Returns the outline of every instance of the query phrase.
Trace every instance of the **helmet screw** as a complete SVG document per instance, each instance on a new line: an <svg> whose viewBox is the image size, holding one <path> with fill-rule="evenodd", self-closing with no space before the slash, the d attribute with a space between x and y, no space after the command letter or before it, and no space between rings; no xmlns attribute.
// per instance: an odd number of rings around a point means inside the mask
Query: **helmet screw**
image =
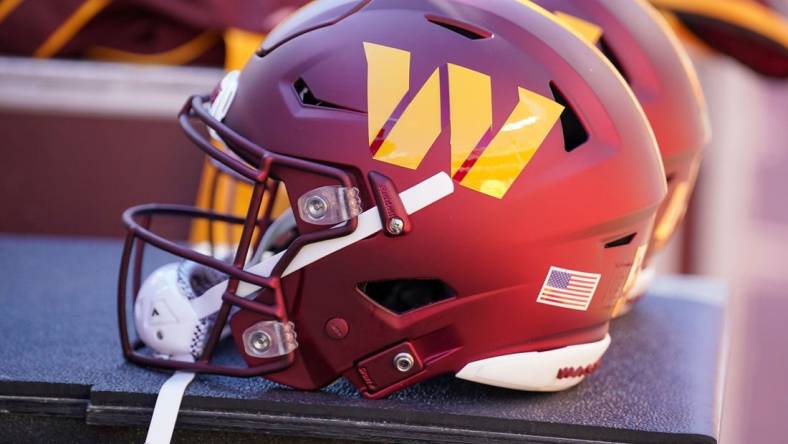
<svg viewBox="0 0 788 444"><path fill-rule="evenodd" d="M329 320L325 325L325 333L331 338L337 340L342 339L346 337L349 331L349 327L347 322L345 319L336 317Z"/></svg>
<svg viewBox="0 0 788 444"><path fill-rule="evenodd" d="M411 370L414 364L414 359L410 353L403 352L396 355L393 361L395 368L399 371L405 373Z"/></svg>
<svg viewBox="0 0 788 444"><path fill-rule="evenodd" d="M270 336L266 332L258 331L253 334L249 339L250 344L252 348L256 351L261 353L266 351L270 348L271 344L271 340Z"/></svg>
<svg viewBox="0 0 788 444"><path fill-rule="evenodd" d="M309 216L316 220L319 220L326 216L328 209L328 204L325 199L319 196L313 196L307 200L306 205L307 212Z"/></svg>
<svg viewBox="0 0 788 444"><path fill-rule="evenodd" d="M397 217L394 217L389 220L387 228L388 232L393 235L401 235L404 229L404 224L403 220Z"/></svg>

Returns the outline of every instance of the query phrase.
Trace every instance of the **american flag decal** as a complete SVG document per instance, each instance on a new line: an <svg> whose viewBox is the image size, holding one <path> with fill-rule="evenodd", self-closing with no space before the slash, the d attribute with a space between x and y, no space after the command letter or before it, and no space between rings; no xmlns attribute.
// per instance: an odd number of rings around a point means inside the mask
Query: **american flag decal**
<svg viewBox="0 0 788 444"><path fill-rule="evenodd" d="M593 297L601 277L600 274L589 273L570 270L552 266L549 271L536 301L540 303L570 309L582 311L586 311Z"/></svg>

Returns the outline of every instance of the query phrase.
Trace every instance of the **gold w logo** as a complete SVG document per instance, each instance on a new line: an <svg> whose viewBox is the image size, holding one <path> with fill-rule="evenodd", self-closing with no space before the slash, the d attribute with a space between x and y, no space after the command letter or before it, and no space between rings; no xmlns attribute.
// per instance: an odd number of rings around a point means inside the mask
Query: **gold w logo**
<svg viewBox="0 0 788 444"><path fill-rule="evenodd" d="M503 125L493 133L491 78L487 75L458 65L448 64L447 68L451 137L451 176L461 185L499 199L503 197L528 164L560 117L564 107L554 101L526 89L518 87L519 101ZM416 170L442 131L441 108L441 70L437 67L408 104L404 99L410 88L410 52L371 43L364 43L368 69L368 110L369 144L376 160Z"/></svg>

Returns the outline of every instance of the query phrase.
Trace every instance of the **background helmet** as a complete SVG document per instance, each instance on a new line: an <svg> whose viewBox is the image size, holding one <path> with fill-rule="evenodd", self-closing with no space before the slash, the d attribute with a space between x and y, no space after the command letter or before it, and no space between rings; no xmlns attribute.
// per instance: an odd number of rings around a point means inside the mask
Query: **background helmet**
<svg viewBox="0 0 788 444"><path fill-rule="evenodd" d="M780 79L788 79L788 21L780 12L767 6L770 2L750 0L651 0L652 4L658 8L666 17L685 42L732 57L760 75ZM786 6L783 2L783 12Z"/></svg>
<svg viewBox="0 0 788 444"><path fill-rule="evenodd" d="M388 1L322 1L307 7L276 29L240 74L229 74L213 97L192 97L179 118L187 134L202 150L255 185L245 220L182 207L147 206L129 210L124 217L130 230L124 254L120 286L121 341L128 359L146 365L243 376L259 375L296 388L317 389L344 375L367 397L380 397L417 382L443 373L498 386L531 390L559 390L576 384L592 371L610 341L607 332L612 309L633 269L637 250L648 242L655 213L667 190L654 136L637 101L610 63L539 8L527 2L451 0L430 2ZM244 225L239 249L230 263L201 254L158 236L145 227L163 215L210 218ZM188 260L180 265L167 264L142 281L140 248L148 243ZM247 367L217 365L214 353L223 331L231 335ZM133 350L127 332L125 287L136 293L134 325L153 355ZM269 215L279 184L286 185L291 211L271 222ZM196 119L209 127L230 149L217 149L193 124Z"/></svg>
<svg viewBox="0 0 788 444"><path fill-rule="evenodd" d="M675 233L683 218L694 187L701 158L701 149L708 141L710 132L705 104L696 73L686 53L666 23L653 8L643 1L590 0L581 2L568 0L536 0L536 2L557 15L560 20L580 32L583 37L598 47L622 74L641 104L656 135L667 178L668 195L659 210L653 234L643 260L647 269L654 255L660 252ZM654 272L650 269L640 275L639 282L631 282L631 287L625 289L628 297L622 300L623 305L617 310L626 311L631 303L644 292Z"/></svg>

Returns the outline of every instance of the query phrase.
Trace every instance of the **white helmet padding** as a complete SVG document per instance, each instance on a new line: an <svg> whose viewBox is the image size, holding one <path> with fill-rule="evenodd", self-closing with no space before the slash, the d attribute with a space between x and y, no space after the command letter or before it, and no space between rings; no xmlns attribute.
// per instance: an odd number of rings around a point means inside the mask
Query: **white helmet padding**
<svg viewBox="0 0 788 444"><path fill-rule="evenodd" d="M153 272L144 282L137 296L134 308L134 319L136 330L142 341L159 355L179 359L196 357L201 354L213 321L213 316L198 318L189 301L195 298L216 284L225 280L227 276L215 270L190 261L182 261L164 265Z"/></svg>

